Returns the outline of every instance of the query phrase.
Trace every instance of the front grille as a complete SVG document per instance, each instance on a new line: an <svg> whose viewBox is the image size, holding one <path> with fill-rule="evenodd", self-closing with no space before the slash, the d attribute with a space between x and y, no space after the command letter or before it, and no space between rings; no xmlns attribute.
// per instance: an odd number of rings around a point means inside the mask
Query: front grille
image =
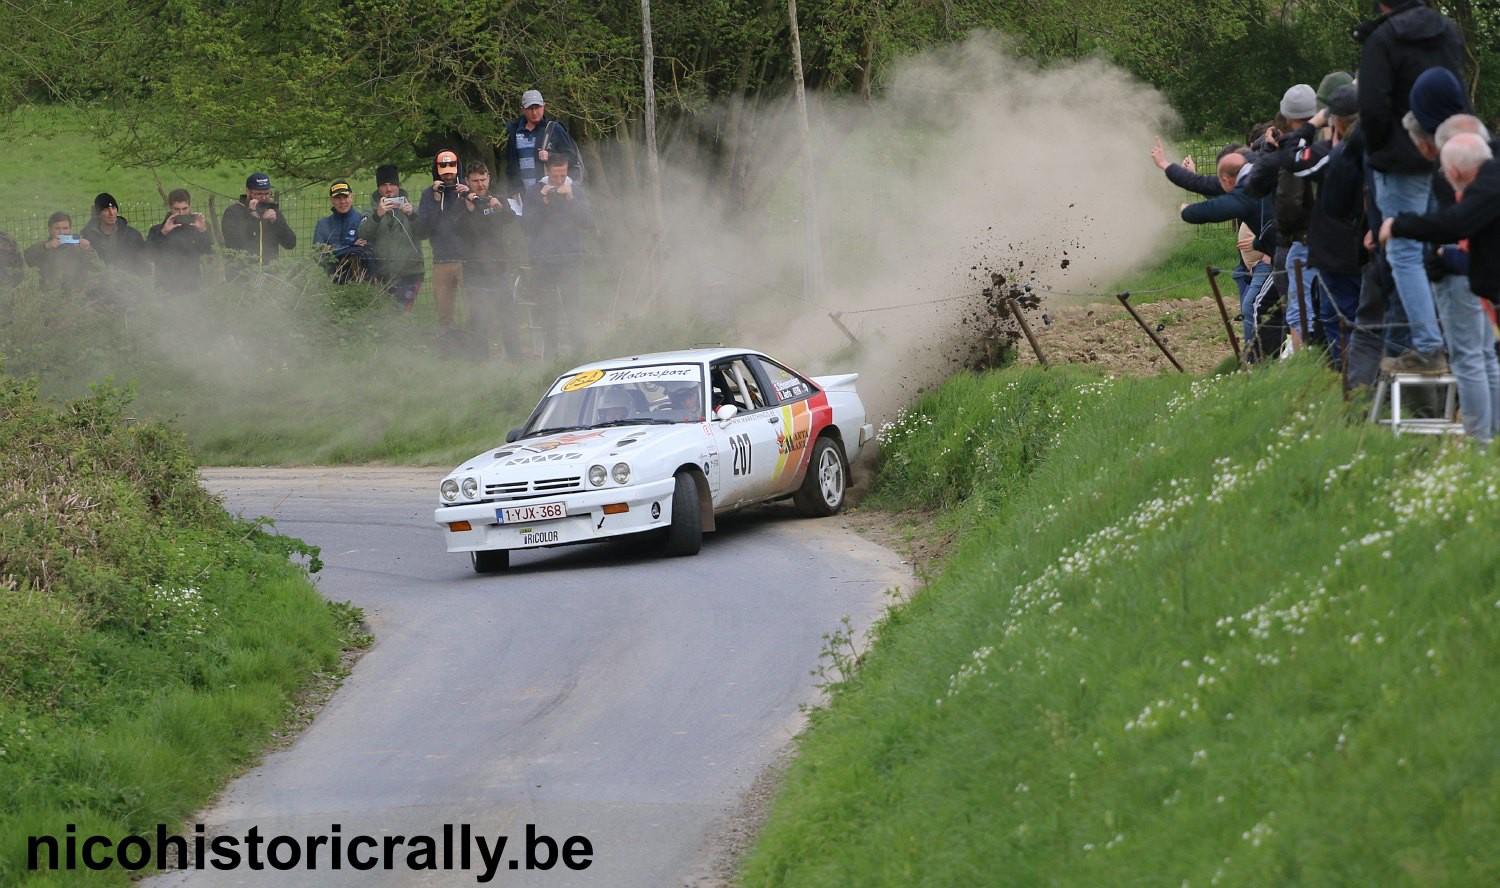
<svg viewBox="0 0 1500 888"><path fill-rule="evenodd" d="M486 484L485 489L486 497L492 499L521 499L540 496L554 495L583 488L583 477L579 475L556 478L552 478L494 484Z"/></svg>

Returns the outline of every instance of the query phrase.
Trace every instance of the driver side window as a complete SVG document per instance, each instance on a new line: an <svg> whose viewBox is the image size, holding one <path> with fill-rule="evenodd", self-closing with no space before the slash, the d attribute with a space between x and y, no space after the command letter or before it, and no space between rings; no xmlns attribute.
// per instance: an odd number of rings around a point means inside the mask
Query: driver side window
<svg viewBox="0 0 1500 888"><path fill-rule="evenodd" d="M733 404L742 411L752 411L766 408L769 404L753 372L742 357L718 362L711 367L710 375L714 410L726 404Z"/></svg>

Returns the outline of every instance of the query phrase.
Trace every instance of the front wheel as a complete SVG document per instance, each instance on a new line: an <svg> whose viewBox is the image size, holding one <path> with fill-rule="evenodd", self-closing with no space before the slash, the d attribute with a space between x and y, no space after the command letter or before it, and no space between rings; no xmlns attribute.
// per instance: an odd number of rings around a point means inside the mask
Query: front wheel
<svg viewBox="0 0 1500 888"><path fill-rule="evenodd" d="M481 550L471 552L471 561L475 572L483 574L503 571L509 567L509 550L499 549L501 550Z"/></svg>
<svg viewBox="0 0 1500 888"><path fill-rule="evenodd" d="M700 551L703 533L700 502L696 482L687 472L679 472L675 477L671 523L667 531L662 550L666 556L695 556Z"/></svg>
<svg viewBox="0 0 1500 888"><path fill-rule="evenodd" d="M824 435L816 441L804 481L794 496L794 504L802 514L811 517L827 517L838 513L844 505L847 486L847 464L838 440Z"/></svg>

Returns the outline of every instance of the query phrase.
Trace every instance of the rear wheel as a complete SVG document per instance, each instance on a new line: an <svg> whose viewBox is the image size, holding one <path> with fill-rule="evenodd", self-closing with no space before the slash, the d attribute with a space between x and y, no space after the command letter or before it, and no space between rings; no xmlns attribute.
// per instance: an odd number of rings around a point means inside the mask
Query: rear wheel
<svg viewBox="0 0 1500 888"><path fill-rule="evenodd" d="M844 505L847 486L847 464L838 440L824 435L816 441L804 481L794 496L794 502L800 513L812 517L827 517L838 513Z"/></svg>
<svg viewBox="0 0 1500 888"><path fill-rule="evenodd" d="M499 549L501 550L483 550L471 552L471 560L476 573L492 573L502 571L509 567L509 550Z"/></svg>
<svg viewBox="0 0 1500 888"><path fill-rule="evenodd" d="M702 538L702 524L700 504L696 482L687 472L679 472L675 477L675 486L672 505L672 518L663 545L663 554L670 556L685 556L696 555L700 551Z"/></svg>

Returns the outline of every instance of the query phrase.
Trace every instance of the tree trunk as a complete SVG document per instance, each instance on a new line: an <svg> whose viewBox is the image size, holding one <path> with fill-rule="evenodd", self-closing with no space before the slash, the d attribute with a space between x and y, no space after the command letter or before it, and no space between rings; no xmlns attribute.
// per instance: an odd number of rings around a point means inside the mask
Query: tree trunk
<svg viewBox="0 0 1500 888"><path fill-rule="evenodd" d="M794 88L798 112L798 125L801 138L802 190L802 220L804 236L804 299L815 303L821 298L823 275L817 200L816 179L805 91L796 0L787 0L790 25Z"/></svg>

